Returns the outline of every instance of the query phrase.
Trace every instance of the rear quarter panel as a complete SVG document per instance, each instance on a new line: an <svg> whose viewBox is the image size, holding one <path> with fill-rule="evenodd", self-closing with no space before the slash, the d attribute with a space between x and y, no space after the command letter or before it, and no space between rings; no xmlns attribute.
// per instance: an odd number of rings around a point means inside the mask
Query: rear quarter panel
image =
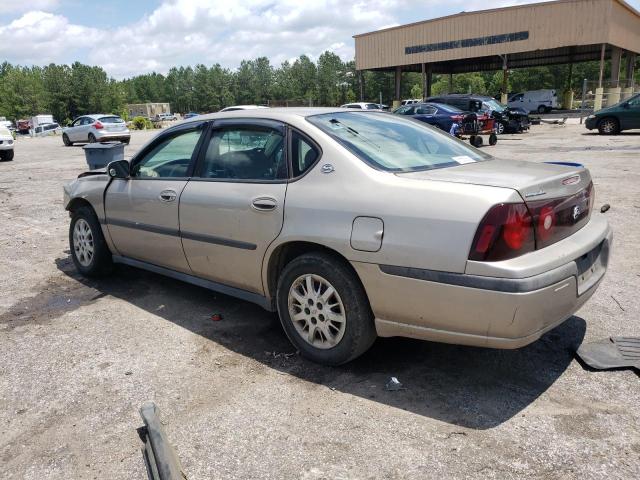
<svg viewBox="0 0 640 480"><path fill-rule="evenodd" d="M338 252L351 261L385 264L463 273L477 225L491 206L499 202L522 201L514 189L402 178L392 173L376 170L352 154L314 126L308 125L304 130L321 145L323 156L306 176L289 184L286 197L283 228L280 235L269 248L265 257L265 266L274 249L285 243L293 241L306 241L321 244ZM382 246L378 252L365 252L351 249L350 238L354 219L359 216L382 218L384 226ZM335 169L330 173L322 173L321 166L331 164ZM266 268L262 277L266 282Z"/></svg>

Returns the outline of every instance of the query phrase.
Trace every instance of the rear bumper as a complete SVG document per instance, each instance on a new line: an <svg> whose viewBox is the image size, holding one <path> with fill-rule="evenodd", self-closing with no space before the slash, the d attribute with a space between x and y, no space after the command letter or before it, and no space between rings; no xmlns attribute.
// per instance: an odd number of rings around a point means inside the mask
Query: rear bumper
<svg viewBox="0 0 640 480"><path fill-rule="evenodd" d="M495 277L461 274L351 262L362 280L376 318L376 327L379 337L401 336L448 343L497 348L518 348L530 343L571 316L593 295L605 274L612 236L609 226L591 250L558 267L528 277L518 278Z"/></svg>
<svg viewBox="0 0 640 480"><path fill-rule="evenodd" d="M96 133L96 140L102 142L102 141L123 140L130 140L130 131L126 131L118 132L100 132Z"/></svg>

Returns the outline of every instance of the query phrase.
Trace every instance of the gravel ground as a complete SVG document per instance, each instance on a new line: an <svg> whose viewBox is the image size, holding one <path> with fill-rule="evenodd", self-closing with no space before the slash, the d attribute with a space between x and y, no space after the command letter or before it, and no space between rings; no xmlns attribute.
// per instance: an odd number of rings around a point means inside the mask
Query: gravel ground
<svg viewBox="0 0 640 480"><path fill-rule="evenodd" d="M640 257L637 245L640 234L640 135L631 133L608 138L590 134L580 125L540 125L523 135L506 135L486 150L502 158L577 161L590 167L597 192L596 204L611 203L608 217L616 233L609 273L594 297L576 315L532 345L516 351L500 351L398 339L379 339L371 351L347 366L332 369L314 365L294 355L274 316L251 304L124 266L108 279L90 282L75 275L67 243L68 214L61 208L62 184L85 169L81 147L64 148L59 137L17 140L15 161L0 164L0 401L0 479L145 478L136 428L142 425L137 409L148 398L158 403L166 429L190 479L233 478L371 479L376 478L640 478L640 377L632 371L593 372L584 370L572 355L580 343L614 335L640 334ZM125 155L134 153L151 135L147 132L135 132ZM407 389L393 393L383 389L390 375L397 376ZM223 313L223 321L211 322L212 313Z"/></svg>

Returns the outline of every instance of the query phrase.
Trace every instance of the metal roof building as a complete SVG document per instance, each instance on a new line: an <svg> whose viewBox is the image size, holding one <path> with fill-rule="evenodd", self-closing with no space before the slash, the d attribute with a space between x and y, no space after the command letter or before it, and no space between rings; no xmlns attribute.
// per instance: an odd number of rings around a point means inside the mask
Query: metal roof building
<svg viewBox="0 0 640 480"><path fill-rule="evenodd" d="M399 99L401 71L423 72L425 92L429 93L431 73L459 73L513 68L597 60L612 59L612 81L617 82L623 55L630 66L626 73L632 72L640 46L640 13L622 0L557 0L557 1L462 13L390 28L354 36L356 65L357 70L390 70L396 72L396 99Z"/></svg>

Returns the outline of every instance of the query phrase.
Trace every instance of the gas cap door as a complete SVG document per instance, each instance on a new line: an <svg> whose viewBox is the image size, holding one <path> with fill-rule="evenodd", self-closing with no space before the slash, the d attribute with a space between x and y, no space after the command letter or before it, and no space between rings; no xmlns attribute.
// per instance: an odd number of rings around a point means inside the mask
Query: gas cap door
<svg viewBox="0 0 640 480"><path fill-rule="evenodd" d="M369 217L361 216L355 218L353 222L350 242L353 249L362 251L375 252L381 249L384 231L384 225L382 219L374 217Z"/></svg>

